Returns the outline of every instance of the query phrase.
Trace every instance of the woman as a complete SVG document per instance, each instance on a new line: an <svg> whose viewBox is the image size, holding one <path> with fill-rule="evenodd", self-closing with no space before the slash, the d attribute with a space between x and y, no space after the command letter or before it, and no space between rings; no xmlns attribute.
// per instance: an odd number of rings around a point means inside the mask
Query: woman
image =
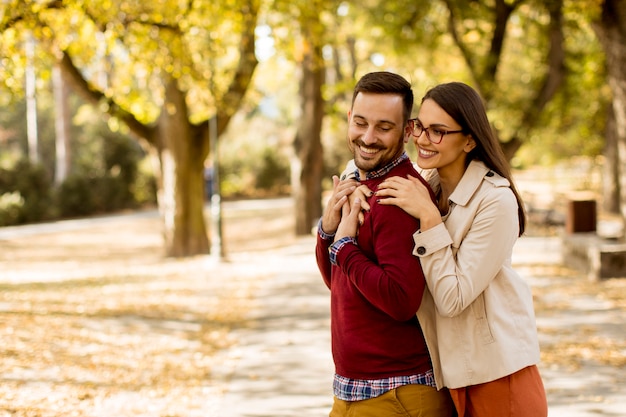
<svg viewBox="0 0 626 417"><path fill-rule="evenodd" d="M415 232L413 254L419 257L437 312L434 318L444 385L449 388L460 417L547 417L547 405L544 387L536 365L540 359L531 289L511 267L512 250L517 238L523 234L525 226L525 214L520 196L513 183L507 161L491 129L482 100L472 88L462 83L452 82L434 87L423 97L418 117L412 120L414 142L418 151L417 163L437 196L437 205L432 202L427 188L415 178L392 177L381 183L375 193L381 204L398 206L420 220L420 229ZM344 218L352 225L340 226L338 233L354 230L357 217L355 210Z"/></svg>

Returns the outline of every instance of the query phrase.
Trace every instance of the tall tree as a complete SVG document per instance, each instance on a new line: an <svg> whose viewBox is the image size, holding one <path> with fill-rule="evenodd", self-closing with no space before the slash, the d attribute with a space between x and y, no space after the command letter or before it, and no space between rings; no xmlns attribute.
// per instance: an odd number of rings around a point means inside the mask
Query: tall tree
<svg viewBox="0 0 626 417"><path fill-rule="evenodd" d="M70 173L71 161L70 131L71 119L69 104L69 92L66 84L63 79L61 67L56 63L52 71L52 79L55 107L55 170L54 181L56 185L62 184Z"/></svg>
<svg viewBox="0 0 626 417"><path fill-rule="evenodd" d="M510 33L509 28L513 14L526 3L526 13L530 2L523 0L496 0L492 2L478 5L479 2L467 2L456 0L444 0L449 12L448 29L455 43L461 52L477 88L488 104L492 104L498 91L506 91L498 77L503 61L505 43ZM533 74L534 81L531 86L531 93L521 105L521 115L509 137L502 138L503 147L508 157L512 158L530 132L540 122L538 117L558 91L565 78L565 57L563 27L563 0L552 0L544 2L547 14L546 23L539 34L547 38L547 46L544 50L542 60L545 70ZM485 52L470 39L478 39L488 46ZM526 17L522 15L521 19L535 21L530 23L539 24L539 19L532 19L532 15ZM474 24L468 24L467 19L482 19ZM491 30L480 30L483 25Z"/></svg>
<svg viewBox="0 0 626 417"><path fill-rule="evenodd" d="M601 13L594 26L606 55L606 60L608 81L612 94L612 103L607 135L609 139L609 151L607 155L609 170L613 175L608 176L616 180L615 188L617 192L619 205L623 222L626 226L626 73L624 69L626 65L626 0L603 0Z"/></svg>
<svg viewBox="0 0 626 417"><path fill-rule="evenodd" d="M28 154L30 162L36 165L39 161L39 155L38 120L37 109L36 86L36 72L34 64L34 59L36 43L30 31L27 31L25 41L26 63L25 78L27 113L27 118Z"/></svg>
<svg viewBox="0 0 626 417"><path fill-rule="evenodd" d="M297 64L300 70L299 81L300 114L297 123L297 128L293 143L294 157L291 164L292 192L295 203L296 214L295 231L297 235L310 234L312 227L322 214L321 199L321 183L324 167L322 140L322 124L326 111L322 90L326 83L326 63L322 52L324 47L328 42L327 20L331 20L336 13L336 1L314 0L299 0L293 1L275 0L272 6L281 14L276 26L287 28L288 38L279 39L285 50Z"/></svg>
<svg viewBox="0 0 626 417"><path fill-rule="evenodd" d="M62 55L60 66L64 78L74 90L104 111L110 118L110 126L116 126L121 122L148 147L158 162L159 206L162 215L166 255L176 257L208 253L209 247L203 209L203 164L209 152L209 120L217 118L217 135L223 132L242 101L257 65L254 34L259 6L259 0L245 0L221 2L193 1L128 2L123 0L97 1L51 0L47 2L15 0L3 3L0 24L0 32L5 40L14 39L12 34L24 28L32 28L37 37ZM108 85L98 85L100 48L94 48L94 39L106 41L107 56L111 63ZM207 78L220 89L208 91Z"/></svg>
<svg viewBox="0 0 626 417"><path fill-rule="evenodd" d="M296 234L301 235L309 234L316 220L320 218L322 213L321 202L321 180L323 169L323 155L321 138L322 122L325 113L322 89L325 83L325 62L322 54L324 27L319 17L319 5L307 6L301 4L299 23L301 32L300 61L301 72L299 93L300 99L301 113L294 142L294 150L297 157L298 163L292 166L292 174L295 179L293 193L296 211Z"/></svg>
<svg viewBox="0 0 626 417"><path fill-rule="evenodd" d="M542 124L539 116L559 91L566 77L563 11L563 0L505 0L471 1L464 0L418 1L405 0L396 2L373 3L370 7L373 24L383 27L397 48L414 53L416 66L430 75L429 84L453 77L463 79L474 86L485 100L506 154L511 158L533 130ZM464 67L465 71L458 71L459 63Z"/></svg>

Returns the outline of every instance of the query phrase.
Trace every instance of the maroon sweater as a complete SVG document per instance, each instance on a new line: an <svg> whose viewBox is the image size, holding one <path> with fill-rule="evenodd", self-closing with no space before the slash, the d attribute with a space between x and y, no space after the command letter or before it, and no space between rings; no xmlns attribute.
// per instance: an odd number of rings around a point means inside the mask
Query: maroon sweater
<svg viewBox="0 0 626 417"><path fill-rule="evenodd" d="M337 374L351 379L378 379L424 373L432 368L426 344L416 314L421 302L425 286L425 280L418 258L412 255L413 240L412 235L419 227L419 221L397 207L377 204L378 197L374 195L367 200L371 207L359 229L358 246L351 243L345 244L337 253L337 266L332 266L329 257L329 248L333 241L324 239L318 234L316 249L317 263L326 284L331 289L331 322L332 350ZM360 181L373 191L386 177L411 175L422 179L407 159L383 176Z"/></svg>

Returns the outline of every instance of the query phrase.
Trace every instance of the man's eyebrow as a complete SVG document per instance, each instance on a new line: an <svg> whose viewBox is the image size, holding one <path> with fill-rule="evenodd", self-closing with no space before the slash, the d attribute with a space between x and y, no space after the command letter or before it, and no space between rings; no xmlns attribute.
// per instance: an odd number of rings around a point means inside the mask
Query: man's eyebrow
<svg viewBox="0 0 626 417"><path fill-rule="evenodd" d="M387 124L395 126L396 124L394 121L382 119L383 120L376 120L372 121L375 122L377 124ZM356 114L354 116L355 120L357 118L361 120L368 121L368 119L363 116Z"/></svg>

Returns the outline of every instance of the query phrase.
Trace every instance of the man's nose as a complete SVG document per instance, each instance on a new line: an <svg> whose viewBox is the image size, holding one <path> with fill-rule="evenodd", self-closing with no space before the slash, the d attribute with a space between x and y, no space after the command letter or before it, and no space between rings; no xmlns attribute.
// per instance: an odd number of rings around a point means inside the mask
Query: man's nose
<svg viewBox="0 0 626 417"><path fill-rule="evenodd" d="M372 144L376 143L376 140L375 131L374 127L368 127L368 128L362 137L362 141L366 144Z"/></svg>

